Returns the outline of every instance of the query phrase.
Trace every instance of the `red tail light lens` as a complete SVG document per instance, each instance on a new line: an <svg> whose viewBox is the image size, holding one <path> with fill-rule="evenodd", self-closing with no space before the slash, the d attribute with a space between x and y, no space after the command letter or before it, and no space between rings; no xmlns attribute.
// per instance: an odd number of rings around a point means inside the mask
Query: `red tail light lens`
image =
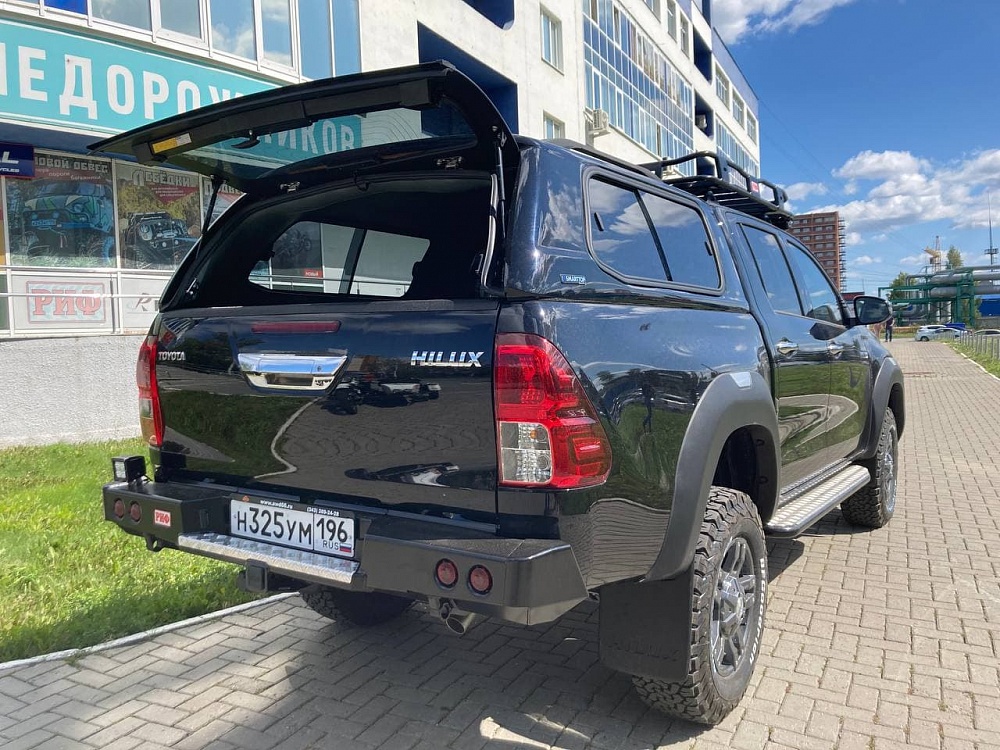
<svg viewBox="0 0 1000 750"><path fill-rule="evenodd" d="M579 380L564 356L550 341L532 334L498 334L496 341L496 353L494 361L494 396L498 436L500 479L501 485L557 488L562 489L586 487L603 483L611 470L611 449L607 436Z"/></svg>
<svg viewBox="0 0 1000 750"><path fill-rule="evenodd" d="M141 345L136 368L136 378L139 394L140 424L143 438L151 447L162 447L164 430L156 373L157 345L157 336L149 335Z"/></svg>

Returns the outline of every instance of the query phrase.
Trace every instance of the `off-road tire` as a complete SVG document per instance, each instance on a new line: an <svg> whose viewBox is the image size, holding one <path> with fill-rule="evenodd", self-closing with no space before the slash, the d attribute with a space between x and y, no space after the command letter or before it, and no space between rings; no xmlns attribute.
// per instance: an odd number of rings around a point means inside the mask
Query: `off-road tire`
<svg viewBox="0 0 1000 750"><path fill-rule="evenodd" d="M842 514L849 523L873 529L881 528L889 522L894 512L897 488L898 456L898 433L893 411L887 407L883 422L875 458L865 464L872 474L872 481L841 504Z"/></svg>
<svg viewBox="0 0 1000 750"><path fill-rule="evenodd" d="M412 599L376 592L360 592L344 590L320 585L303 588L300 593L305 603L317 613L332 620L340 622L346 621L356 626L367 627L384 623L396 618L403 614L413 603Z"/></svg>
<svg viewBox="0 0 1000 750"><path fill-rule="evenodd" d="M671 681L634 675L633 682L639 695L650 707L675 717L703 724L717 724L737 706L747 688L759 654L766 604L767 582L767 556L762 524L756 507L745 493L724 488L712 487L694 556L689 672L683 681ZM723 565L731 565L730 553L737 555L742 549L747 566L736 566L740 570L753 569L753 601L745 604L746 622L740 629L745 635L745 645L730 674L721 674L712 653L713 623L721 609L722 585L727 578Z"/></svg>

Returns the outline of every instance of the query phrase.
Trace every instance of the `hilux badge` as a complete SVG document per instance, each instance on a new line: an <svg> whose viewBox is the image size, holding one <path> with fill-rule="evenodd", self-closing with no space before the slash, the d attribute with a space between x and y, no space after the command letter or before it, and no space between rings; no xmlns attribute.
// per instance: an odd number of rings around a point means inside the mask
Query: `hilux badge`
<svg viewBox="0 0 1000 750"><path fill-rule="evenodd" d="M453 351L449 352L439 351L414 351L411 357L411 366L455 367L460 368L482 367L479 359L485 352L463 351L459 352Z"/></svg>

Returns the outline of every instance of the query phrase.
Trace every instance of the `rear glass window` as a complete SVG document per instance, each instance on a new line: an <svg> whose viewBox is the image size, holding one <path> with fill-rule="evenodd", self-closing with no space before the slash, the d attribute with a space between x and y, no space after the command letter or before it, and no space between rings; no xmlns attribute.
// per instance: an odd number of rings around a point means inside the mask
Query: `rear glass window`
<svg viewBox="0 0 1000 750"><path fill-rule="evenodd" d="M173 163L205 173L221 168L227 173L242 179L251 179L295 163L342 152L396 143L434 139L453 139L456 146L474 143L476 139L473 130L457 107L449 99L443 99L438 107L420 111L404 108L386 109L365 114L326 118L285 130L228 139L175 154L171 159Z"/></svg>
<svg viewBox="0 0 1000 750"><path fill-rule="evenodd" d="M719 270L705 225L696 209L652 194L644 193L642 197L658 237L667 263L669 276L673 282L714 289L720 286Z"/></svg>

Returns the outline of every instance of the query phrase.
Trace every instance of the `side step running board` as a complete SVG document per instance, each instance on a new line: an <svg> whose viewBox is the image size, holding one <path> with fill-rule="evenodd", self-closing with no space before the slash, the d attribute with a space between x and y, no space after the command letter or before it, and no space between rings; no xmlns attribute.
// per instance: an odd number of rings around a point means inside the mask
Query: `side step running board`
<svg viewBox="0 0 1000 750"><path fill-rule="evenodd" d="M777 537L795 537L802 533L854 493L861 489L871 481L869 469L856 465L850 465L778 509L765 527L767 534Z"/></svg>

